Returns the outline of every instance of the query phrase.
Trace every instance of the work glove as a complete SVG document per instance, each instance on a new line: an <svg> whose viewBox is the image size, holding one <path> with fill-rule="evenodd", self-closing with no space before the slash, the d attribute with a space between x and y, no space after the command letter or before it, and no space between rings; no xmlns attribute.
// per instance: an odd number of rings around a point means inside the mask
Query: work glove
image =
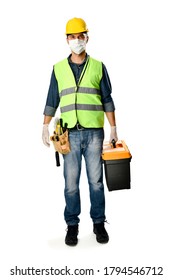
<svg viewBox="0 0 173 280"><path fill-rule="evenodd" d="M110 144L114 138L115 142L115 144L118 140L117 131L116 126L111 126L110 141L109 139Z"/></svg>
<svg viewBox="0 0 173 280"><path fill-rule="evenodd" d="M44 145L46 145L48 148L50 146L50 142L49 131L48 125L49 126L48 124L44 124L43 127L42 134L42 138Z"/></svg>

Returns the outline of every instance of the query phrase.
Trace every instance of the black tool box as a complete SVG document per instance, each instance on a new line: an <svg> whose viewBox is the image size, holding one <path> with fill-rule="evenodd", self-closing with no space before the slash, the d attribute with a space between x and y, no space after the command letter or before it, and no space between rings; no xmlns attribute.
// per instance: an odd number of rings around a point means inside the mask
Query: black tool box
<svg viewBox="0 0 173 280"><path fill-rule="evenodd" d="M109 191L119 190L126 189L130 189L131 187L131 183L130 164L132 156L124 140L119 140L116 144L116 148L113 148L111 144L107 142L104 143L103 148L102 157L104 164L106 183Z"/></svg>

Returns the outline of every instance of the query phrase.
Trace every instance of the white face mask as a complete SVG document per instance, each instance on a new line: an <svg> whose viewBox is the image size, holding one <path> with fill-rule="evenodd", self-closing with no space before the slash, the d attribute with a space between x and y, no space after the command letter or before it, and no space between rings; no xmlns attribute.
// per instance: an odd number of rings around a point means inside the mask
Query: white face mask
<svg viewBox="0 0 173 280"><path fill-rule="evenodd" d="M72 51L76 54L79 54L83 52L86 48L86 40L73 39L75 40L71 40L67 41L69 42L69 44L71 51Z"/></svg>

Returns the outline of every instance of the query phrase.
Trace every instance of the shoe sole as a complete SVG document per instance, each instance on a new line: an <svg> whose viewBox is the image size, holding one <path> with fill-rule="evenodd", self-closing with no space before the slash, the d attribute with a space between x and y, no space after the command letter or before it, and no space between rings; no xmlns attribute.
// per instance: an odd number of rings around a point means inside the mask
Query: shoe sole
<svg viewBox="0 0 173 280"><path fill-rule="evenodd" d="M65 240L65 244L69 246L76 246L78 243L78 239L76 242L70 243Z"/></svg>

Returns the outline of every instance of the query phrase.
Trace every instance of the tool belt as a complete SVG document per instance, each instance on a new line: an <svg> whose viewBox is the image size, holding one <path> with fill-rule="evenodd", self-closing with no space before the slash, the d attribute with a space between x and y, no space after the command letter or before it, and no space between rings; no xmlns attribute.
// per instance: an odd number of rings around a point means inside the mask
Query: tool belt
<svg viewBox="0 0 173 280"><path fill-rule="evenodd" d="M56 151L62 154L68 154L71 150L70 151L70 146L68 134L68 130L66 130L63 134L59 135L54 131L54 135L50 137L50 139L53 143L55 150Z"/></svg>

